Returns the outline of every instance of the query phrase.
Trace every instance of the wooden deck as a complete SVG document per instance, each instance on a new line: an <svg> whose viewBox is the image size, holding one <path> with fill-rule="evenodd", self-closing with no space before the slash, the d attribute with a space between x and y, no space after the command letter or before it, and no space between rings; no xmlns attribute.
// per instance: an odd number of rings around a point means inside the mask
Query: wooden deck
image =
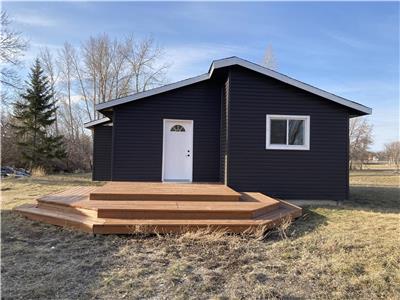
<svg viewBox="0 0 400 300"><path fill-rule="evenodd" d="M219 184L188 184L111 182L101 187L78 187L56 194L44 196L38 199L36 205L24 205L16 208L16 211L31 219L56 225L71 227L92 233L113 234L123 234L135 232L140 227L140 231L165 233L186 231L204 227L223 230L230 232L241 232L255 229L261 226L269 228L279 225L284 219L299 217L302 213L301 208L269 197L259 193L238 193L226 186Z"/></svg>

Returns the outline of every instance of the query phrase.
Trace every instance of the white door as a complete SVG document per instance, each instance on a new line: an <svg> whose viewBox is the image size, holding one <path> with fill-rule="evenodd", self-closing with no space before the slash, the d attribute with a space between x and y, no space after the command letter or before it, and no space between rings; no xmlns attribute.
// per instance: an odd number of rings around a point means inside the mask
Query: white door
<svg viewBox="0 0 400 300"><path fill-rule="evenodd" d="M193 155L193 120L173 120L165 119L164 122L163 147L163 170L162 179L163 181L190 182L192 181Z"/></svg>

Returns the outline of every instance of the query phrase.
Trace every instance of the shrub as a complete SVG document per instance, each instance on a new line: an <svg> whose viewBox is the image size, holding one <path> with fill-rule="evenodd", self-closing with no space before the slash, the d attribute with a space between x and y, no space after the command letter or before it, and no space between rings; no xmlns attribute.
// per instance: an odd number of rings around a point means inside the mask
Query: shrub
<svg viewBox="0 0 400 300"><path fill-rule="evenodd" d="M38 167L36 167L32 169L31 174L32 176L37 177L41 177L46 176L46 172L45 168L44 168L40 166Z"/></svg>

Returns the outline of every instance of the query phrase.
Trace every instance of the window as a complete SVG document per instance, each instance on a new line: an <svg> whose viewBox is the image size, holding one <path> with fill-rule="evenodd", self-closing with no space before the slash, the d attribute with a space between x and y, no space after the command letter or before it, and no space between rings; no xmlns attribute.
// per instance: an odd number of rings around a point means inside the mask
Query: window
<svg viewBox="0 0 400 300"><path fill-rule="evenodd" d="M309 150L310 146L309 142L310 136L310 116L278 115L266 115L266 149L296 150Z"/></svg>
<svg viewBox="0 0 400 300"><path fill-rule="evenodd" d="M170 131L173 132L185 132L185 128L183 126L179 125L174 125L171 129Z"/></svg>

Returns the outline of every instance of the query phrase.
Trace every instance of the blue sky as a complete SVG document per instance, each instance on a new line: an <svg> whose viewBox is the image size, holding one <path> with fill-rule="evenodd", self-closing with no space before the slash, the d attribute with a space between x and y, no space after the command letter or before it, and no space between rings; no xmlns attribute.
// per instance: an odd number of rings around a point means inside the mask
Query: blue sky
<svg viewBox="0 0 400 300"><path fill-rule="evenodd" d="M373 108L373 115L369 117L374 126L374 150L381 150L384 143L399 140L399 3L346 2L326 3L309 2L305 3L270 2L258 3L221 3L187 2L183 3L127 2L114 3L92 2L47 3L43 2L3 2L3 6L14 20L14 27L30 40L31 47L25 58L28 67L40 47L46 46L55 51L66 41L76 45L90 36L105 32L111 37L122 37L132 33L140 38L150 35L165 49L167 60L173 62L167 77L171 82L205 73L212 60L235 55L261 64L267 44L271 44L278 64L278 71L310 84Z"/></svg>

